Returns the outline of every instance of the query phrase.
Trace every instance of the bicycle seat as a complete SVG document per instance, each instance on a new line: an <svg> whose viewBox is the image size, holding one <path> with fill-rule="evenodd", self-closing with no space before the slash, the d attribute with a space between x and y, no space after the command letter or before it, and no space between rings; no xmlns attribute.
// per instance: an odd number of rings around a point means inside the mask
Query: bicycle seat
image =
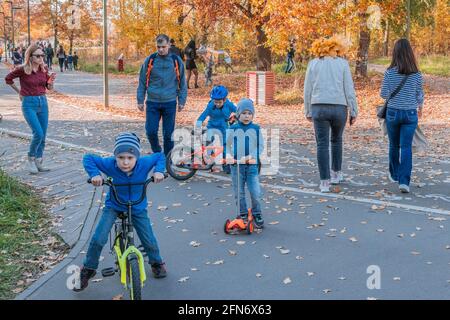
<svg viewBox="0 0 450 320"><path fill-rule="evenodd" d="M202 133L202 135L206 133L208 130L207 128L203 127L202 128L201 135ZM191 135L195 135L195 132L196 134L199 130L197 129L193 129L195 130L191 130Z"/></svg>
<svg viewBox="0 0 450 320"><path fill-rule="evenodd" d="M128 217L128 216L127 212L122 212L118 213L118 218L122 220L127 219Z"/></svg>

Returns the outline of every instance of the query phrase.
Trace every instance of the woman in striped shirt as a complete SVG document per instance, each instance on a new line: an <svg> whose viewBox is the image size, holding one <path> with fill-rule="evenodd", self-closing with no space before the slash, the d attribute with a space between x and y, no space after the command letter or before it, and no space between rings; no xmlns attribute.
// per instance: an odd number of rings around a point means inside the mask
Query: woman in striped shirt
<svg viewBox="0 0 450 320"><path fill-rule="evenodd" d="M414 134L418 123L418 118L422 117L422 109L424 100L422 76L418 69L415 57L408 39L401 39L396 42L393 50L392 61L384 75L381 91L381 96L386 100L399 85L405 76L407 77L406 82L397 95L388 101L386 117L386 122L389 140L389 179L393 182L397 182L401 192L406 193L410 191L409 187L411 178L412 164L412 143Z"/></svg>

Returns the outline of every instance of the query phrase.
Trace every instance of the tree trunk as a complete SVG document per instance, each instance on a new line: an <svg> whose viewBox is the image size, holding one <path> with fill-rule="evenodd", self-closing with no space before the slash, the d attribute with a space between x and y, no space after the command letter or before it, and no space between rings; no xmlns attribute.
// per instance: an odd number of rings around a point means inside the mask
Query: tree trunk
<svg viewBox="0 0 450 320"><path fill-rule="evenodd" d="M55 13L53 19L54 37L54 48L55 52L57 50L58 42L58 0L56 0L55 3Z"/></svg>
<svg viewBox="0 0 450 320"><path fill-rule="evenodd" d="M406 37L409 41L410 37L411 23L411 1L409 0L407 0L407 6L406 11L407 9L406 32Z"/></svg>
<svg viewBox="0 0 450 320"><path fill-rule="evenodd" d="M271 64L272 58L270 48L266 47L265 44L267 41L267 36L261 25L260 25L256 27L257 43L257 71L270 71L271 69Z"/></svg>
<svg viewBox="0 0 450 320"><path fill-rule="evenodd" d="M72 54L73 44L74 37L74 33L72 29L70 36L69 37L69 53Z"/></svg>
<svg viewBox="0 0 450 320"><path fill-rule="evenodd" d="M389 34L390 28L389 19L386 19L385 28L384 40L383 45L383 54L384 56L388 56L389 52Z"/></svg>
<svg viewBox="0 0 450 320"><path fill-rule="evenodd" d="M357 56L355 72L357 76L367 77L368 73L368 54L370 42L370 34L367 25L367 14L364 12L360 12L359 16L360 16L359 44Z"/></svg>

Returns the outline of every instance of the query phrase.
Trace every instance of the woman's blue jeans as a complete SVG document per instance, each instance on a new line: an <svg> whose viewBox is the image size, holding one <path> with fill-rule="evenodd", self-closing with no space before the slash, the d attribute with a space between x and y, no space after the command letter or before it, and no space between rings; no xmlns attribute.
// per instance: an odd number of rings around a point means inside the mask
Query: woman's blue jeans
<svg viewBox="0 0 450 320"><path fill-rule="evenodd" d="M25 119L32 131L32 138L28 155L31 157L42 158L45 145L45 141L48 124L48 105L46 95L40 96L24 96L22 102L22 111Z"/></svg>
<svg viewBox="0 0 450 320"><path fill-rule="evenodd" d="M386 114L386 123L389 140L389 171L393 179L401 184L408 185L410 184L412 168L412 142L418 123L418 115L416 109L404 110L388 108Z"/></svg>
<svg viewBox="0 0 450 320"><path fill-rule="evenodd" d="M83 263L86 268L95 270L98 268L99 260L102 250L108 240L108 236L117 218L119 212L111 208L105 207L103 210L102 215L91 240L89 246L86 256ZM147 212L147 210L132 211L132 222L134 227L148 257L149 264L158 263L162 263L162 259L160 256L158 244L153 232Z"/></svg>

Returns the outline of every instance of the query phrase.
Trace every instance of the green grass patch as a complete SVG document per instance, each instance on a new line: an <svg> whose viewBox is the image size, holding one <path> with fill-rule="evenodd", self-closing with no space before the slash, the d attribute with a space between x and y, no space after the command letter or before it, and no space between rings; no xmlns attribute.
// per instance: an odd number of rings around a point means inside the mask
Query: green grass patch
<svg viewBox="0 0 450 320"><path fill-rule="evenodd" d="M25 280L33 278L43 271L42 266L38 261L45 255L48 248L41 244L52 237L59 246L65 246L56 236L52 235L48 229L50 224L49 216L44 212L44 206L39 198L32 192L30 188L10 177L0 170L0 299L12 299L23 289L31 283ZM29 261L37 261L33 264Z"/></svg>
<svg viewBox="0 0 450 320"><path fill-rule="evenodd" d="M116 64L109 64L108 67L108 72L112 74L119 74L136 75L138 74L140 69L140 65L134 64L125 64L124 67L124 72L119 72ZM95 62L79 62L79 70L82 71L97 74L102 74L103 72L103 64L98 62L94 63Z"/></svg>
<svg viewBox="0 0 450 320"><path fill-rule="evenodd" d="M282 62L284 63L276 63L272 65L272 71L279 77L285 77L289 78L290 77L294 77L298 76L305 75L306 71L307 64L303 64L296 62L295 67L291 73L286 74L285 71L286 66L286 62Z"/></svg>
<svg viewBox="0 0 450 320"><path fill-rule="evenodd" d="M449 77L450 75L450 57L442 55L428 55L422 56L417 58L419 64L419 68L423 74L428 74ZM391 61L391 57L382 57L371 60L370 63L388 66Z"/></svg>

